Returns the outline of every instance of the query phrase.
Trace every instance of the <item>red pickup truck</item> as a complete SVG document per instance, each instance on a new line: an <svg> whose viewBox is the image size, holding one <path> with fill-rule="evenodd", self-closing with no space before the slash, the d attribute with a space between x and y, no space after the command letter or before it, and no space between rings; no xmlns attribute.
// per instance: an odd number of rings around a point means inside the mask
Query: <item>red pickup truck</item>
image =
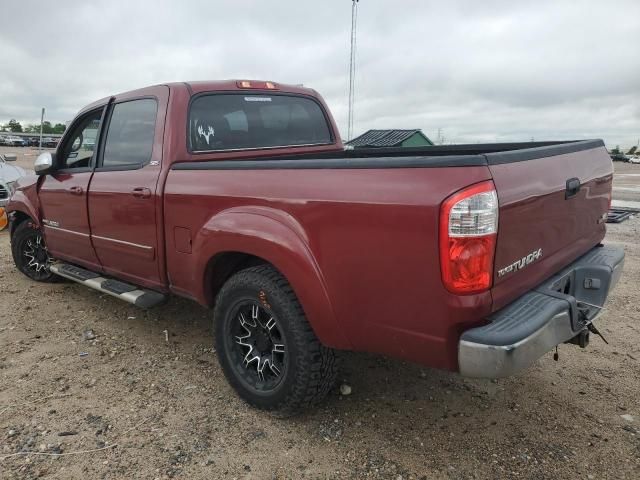
<svg viewBox="0 0 640 480"><path fill-rule="evenodd" d="M62 276L144 308L160 304L172 293L213 308L218 357L226 377L241 396L255 407L291 414L321 399L336 381L338 350L375 352L475 377L491 378L514 374L561 343L587 344L592 323L621 274L624 254L620 248L602 245L612 186L612 163L601 140L344 150L336 125L321 97L312 89L260 81L218 81L159 85L105 98L84 108L67 130L55 153L44 152L35 162L36 176L21 179L9 203L12 251L17 268L36 281L54 281Z"/></svg>

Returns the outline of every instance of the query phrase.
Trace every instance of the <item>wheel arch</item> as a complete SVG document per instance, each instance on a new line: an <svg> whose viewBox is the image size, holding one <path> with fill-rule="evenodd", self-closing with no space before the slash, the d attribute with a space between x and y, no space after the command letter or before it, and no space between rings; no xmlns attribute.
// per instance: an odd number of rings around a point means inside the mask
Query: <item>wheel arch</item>
<svg viewBox="0 0 640 480"><path fill-rule="evenodd" d="M19 184L25 183L24 187L21 185L13 194L6 208L7 213L13 220L11 221L10 234L13 235L14 228L27 219L32 221L36 227L40 228L39 212L39 203L37 191L37 185L38 179L35 177L25 177L19 180Z"/></svg>
<svg viewBox="0 0 640 480"><path fill-rule="evenodd" d="M297 297L314 332L323 344L332 348L349 349L350 345L336 318L322 274L308 241L305 231L299 223L287 213L266 207L239 207L223 211L211 218L193 240L193 250L199 258L195 263L199 271L196 278L201 278L202 290L195 296L211 307L215 301L215 296L226 280L242 269L261 264L269 264L281 273L288 281Z"/></svg>
<svg viewBox="0 0 640 480"><path fill-rule="evenodd" d="M207 298L207 304L213 306L216 297L219 291L229 278L241 270L262 264L270 264L267 260L244 252L234 251L217 252L207 263L204 274L204 291Z"/></svg>
<svg viewBox="0 0 640 480"><path fill-rule="evenodd" d="M9 230L10 238L12 237L15 230L19 225L26 221L31 221L37 224L37 222L28 214L21 210L12 210L10 213L11 220L9 226Z"/></svg>

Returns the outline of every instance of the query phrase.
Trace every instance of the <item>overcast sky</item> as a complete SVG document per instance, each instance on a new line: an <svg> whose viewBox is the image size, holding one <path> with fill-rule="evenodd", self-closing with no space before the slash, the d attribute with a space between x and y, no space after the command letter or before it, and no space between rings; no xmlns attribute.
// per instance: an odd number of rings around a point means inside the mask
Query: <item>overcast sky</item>
<svg viewBox="0 0 640 480"><path fill-rule="evenodd" d="M359 4L355 121L356 134L371 128L420 128L434 140L440 127L447 143L587 138L603 138L609 146L634 146L640 137L640 0L422 1L361 0ZM48 121L69 121L82 106L98 98L138 87L170 81L237 78L253 78L312 86L324 96L346 138L349 47L351 0L296 1L290 0L252 1L137 1L133 0L37 2L24 0L4 3L0 8L0 123L15 118L25 123L38 121L41 107L46 106Z"/></svg>

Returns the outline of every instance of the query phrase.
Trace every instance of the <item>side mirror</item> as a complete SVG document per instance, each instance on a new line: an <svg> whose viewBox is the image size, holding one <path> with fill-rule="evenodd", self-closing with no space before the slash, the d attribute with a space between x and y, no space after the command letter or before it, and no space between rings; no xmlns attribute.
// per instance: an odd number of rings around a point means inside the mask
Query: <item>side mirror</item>
<svg viewBox="0 0 640 480"><path fill-rule="evenodd" d="M39 155L34 163L34 170L36 175L43 175L49 173L53 170L54 166L54 156L49 152L44 152Z"/></svg>

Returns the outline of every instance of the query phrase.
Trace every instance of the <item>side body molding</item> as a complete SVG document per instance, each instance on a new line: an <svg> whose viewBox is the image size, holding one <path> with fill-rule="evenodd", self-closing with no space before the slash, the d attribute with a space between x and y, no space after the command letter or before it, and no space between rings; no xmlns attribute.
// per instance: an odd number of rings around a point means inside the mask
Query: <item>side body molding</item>
<svg viewBox="0 0 640 480"><path fill-rule="evenodd" d="M235 252L253 255L269 262L285 276L293 288L316 335L325 345L335 348L347 349L351 347L334 313L323 276L316 260L304 229L291 215L273 208L256 206L242 206L222 211L209 219L192 241L195 268L194 277L202 280L197 283L202 290L193 295L202 303L211 304L213 300L210 293L205 291L207 267L209 260L219 253Z"/></svg>

